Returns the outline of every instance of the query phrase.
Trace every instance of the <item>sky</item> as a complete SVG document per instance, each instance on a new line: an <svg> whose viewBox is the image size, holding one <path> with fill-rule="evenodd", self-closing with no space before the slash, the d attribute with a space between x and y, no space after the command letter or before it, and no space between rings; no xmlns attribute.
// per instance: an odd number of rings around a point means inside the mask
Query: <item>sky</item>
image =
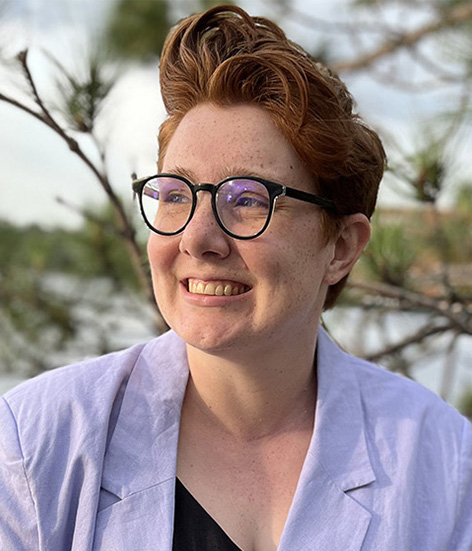
<svg viewBox="0 0 472 551"><path fill-rule="evenodd" d="M40 224L47 227L59 225L73 228L83 221L76 209L102 204L106 198L89 169L73 156L58 136L28 115L0 101L0 218L20 224ZM41 92L50 105L55 96L53 67L44 52L49 52L69 69L79 70L86 51L103 24L113 0L0 0L0 42L0 49L7 58L26 47L30 49L31 66ZM101 141L107 144L107 166L114 186L127 203L131 204L130 176L133 171L140 176L154 173L157 153L157 130L164 117L164 111L159 93L157 63L146 65L131 65L121 69L117 83L100 116L97 133ZM443 107L449 108L447 94L419 94L384 86L362 74L346 75L345 79L357 101L359 111L367 121L379 130L387 144L393 136L406 150L419 138L412 133L412 122L431 119ZM291 38L307 46L329 38L337 44L340 57L350 57L350 46L330 25L337 21L349 21L351 16L346 7L346 0L306 0L297 4L299 10L327 22L324 26L314 20L313 27L285 17L281 19L283 28ZM465 157L472 143L468 132L457 145L459 174L467 176ZM0 71L0 92L17 94L12 69L3 67ZM270 15L274 12L274 3L262 1L241 3L253 15ZM402 197L392 192L391 187L384 186L380 202L390 205L402 204ZM78 135L80 143L88 154L95 156L94 145ZM391 12L388 16L389 25L397 25L403 14ZM391 68L388 63L380 67L382 73L388 75ZM418 78L417 68L414 74L403 75L406 80ZM410 19L421 20L422 14L410 13ZM58 198L70 205L58 204Z"/></svg>

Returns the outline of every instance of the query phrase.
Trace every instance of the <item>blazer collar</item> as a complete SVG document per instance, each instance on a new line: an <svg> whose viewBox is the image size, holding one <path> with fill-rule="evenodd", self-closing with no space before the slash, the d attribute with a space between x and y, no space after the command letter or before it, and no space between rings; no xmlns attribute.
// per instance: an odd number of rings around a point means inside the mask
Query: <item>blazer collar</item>
<svg viewBox="0 0 472 551"><path fill-rule="evenodd" d="M342 351L329 337L324 329L320 327L318 339L318 393L315 417L315 430L308 454L319 462L336 485L344 492L373 482L375 478L368 452L361 395L361 389L353 366L358 360Z"/></svg>
<svg viewBox="0 0 472 551"><path fill-rule="evenodd" d="M294 549L329 549L333 551L360 550L370 522L371 514L350 496L351 491L375 481L375 476L370 460L367 446L359 384L351 365L355 359L341 351L331 340L321 327L318 338L318 392L315 416L315 428L279 547L279 551L290 551Z"/></svg>
<svg viewBox="0 0 472 551"><path fill-rule="evenodd" d="M181 407L188 377L188 367L185 344L174 332L170 331L164 335L148 343L144 348L137 360L125 389L121 404L115 404L114 409L118 410L115 428L111 427L108 446L104 461L102 480L103 488L122 499L130 495L175 477L179 426Z"/></svg>

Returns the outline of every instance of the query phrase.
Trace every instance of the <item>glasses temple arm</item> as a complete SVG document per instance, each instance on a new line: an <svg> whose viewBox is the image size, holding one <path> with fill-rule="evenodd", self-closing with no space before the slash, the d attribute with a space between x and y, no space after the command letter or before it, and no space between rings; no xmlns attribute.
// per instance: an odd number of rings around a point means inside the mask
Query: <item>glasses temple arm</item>
<svg viewBox="0 0 472 551"><path fill-rule="evenodd" d="M326 210L336 211L335 203L329 199L325 198L293 188L285 187L284 190L286 196L314 204Z"/></svg>

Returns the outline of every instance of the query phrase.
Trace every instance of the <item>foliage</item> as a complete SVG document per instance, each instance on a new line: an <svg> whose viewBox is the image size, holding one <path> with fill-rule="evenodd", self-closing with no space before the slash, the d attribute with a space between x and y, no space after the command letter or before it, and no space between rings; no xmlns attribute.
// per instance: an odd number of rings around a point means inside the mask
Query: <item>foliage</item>
<svg viewBox="0 0 472 551"><path fill-rule="evenodd" d="M0 311L0 323L2 330L0 341L0 359L4 369L11 370L27 362L28 366L26 374L32 375L44 370L48 365L38 351L44 346L46 337L49 345L60 351L67 342L75 336L76 330L70 307L70 298L62 297L55 292L47 289L36 271L19 266L7 266L0 271L0 302L3 306Z"/></svg>
<svg viewBox="0 0 472 551"><path fill-rule="evenodd" d="M119 0L109 19L104 36L105 47L110 49L117 57L132 60L144 61L157 58L160 54L165 38L171 25L175 23L178 18L189 13L200 11L222 3L214 0L180 0L172 2L165 0ZM225 4L232 4L228 0Z"/></svg>
<svg viewBox="0 0 472 551"><path fill-rule="evenodd" d="M425 243L432 249L438 249L441 245L442 253L442 258L446 264L467 264L471 263L472 255L472 239L470 238L471 226L472 203L467 210L465 204L461 206L459 199L453 215L449 214L444 214L439 221L439 231L430 233L425 239ZM461 189L468 194L472 191L472 186L468 186Z"/></svg>
<svg viewBox="0 0 472 551"><path fill-rule="evenodd" d="M105 37L109 49L120 57L134 59L146 59L159 56L166 35L170 25L168 1L163 0L120 0L111 16Z"/></svg>
<svg viewBox="0 0 472 551"><path fill-rule="evenodd" d="M371 240L362 257L362 261L370 276L377 280L393 285L402 286L407 283L408 273L415 260L416 256L415 250L411 247L411 242L405 234L403 225L393 224L382 224L382 213L380 212L375 218Z"/></svg>
<svg viewBox="0 0 472 551"><path fill-rule="evenodd" d="M441 193L444 183L444 179L446 171L445 164L439 151L437 146L433 146L422 150L417 151L411 159L412 164L415 165L416 178L409 181L411 186L414 191L414 199L422 203L435 203Z"/></svg>
<svg viewBox="0 0 472 551"><path fill-rule="evenodd" d="M83 227L73 231L64 229L44 230L37 226L19 227L0 221L0 304L0 322L2 329L0 336L0 362L5 369L31 376L51 366L51 350L65 352L71 344L79 338L83 324L78 315L78 309L86 307L87 301L92 309L100 308L102 317L113 305L111 301L115 294L135 294L139 289L136 273L119 237L113 227L93 220L86 220ZM95 295L99 280L106 280L110 282L101 300ZM105 338L94 344L97 353L109 351ZM110 208L106 206L103 218L110 218ZM95 329L100 330L99 317Z"/></svg>
<svg viewBox="0 0 472 551"><path fill-rule="evenodd" d="M71 128L75 129L81 132L91 132L102 107L104 101L108 96L114 84L114 80L105 74L104 61L100 59L99 53L94 53L86 64L86 74L81 77L75 75L62 66L52 57L52 61L60 68L60 77L57 82L57 88L60 93L63 104L61 110Z"/></svg>
<svg viewBox="0 0 472 551"><path fill-rule="evenodd" d="M463 393L460 399L458 406L459 410L467 417L472 421L472 389L468 387Z"/></svg>
<svg viewBox="0 0 472 551"><path fill-rule="evenodd" d="M2 270L17 271L25 270L39 275L58 272L88 279L105 277L114 281L118 289L130 288L136 291L140 288L130 259L122 245L122 241L111 223L105 224L89 219L84 222L83 227L76 230L66 230L61 228L46 230L38 226L15 226L0 220L0 255ZM110 208L106 205L101 220L110 219Z"/></svg>
<svg viewBox="0 0 472 551"><path fill-rule="evenodd" d="M121 239L133 264L134 270L142 290L148 301L156 311L156 327L161 330L166 327L159 313L153 297L152 285L143 260L143 250L137 240L135 227L131 216L111 183L106 162L106 150L95 134L94 124L94 118L104 98L101 94L89 95L88 100L95 102L94 106L82 102L66 103L70 108L72 104L74 109L67 114L76 122L79 115L79 121L87 121L79 128L90 138L98 157L96 161L88 151L87 152L75 138L73 131L78 129L76 125L72 129L60 123L47 106L36 84L35 78L30 70L28 50L18 53L17 58L24 80L28 87L30 96L33 101L33 108L28 104L0 92L0 100L5 102L27 113L54 131L68 146L70 150L93 174L96 180L108 197L108 203L112 213L114 230ZM105 222L98 220L85 211L81 213L88 219L93 219L100 224ZM88 73L98 76L92 69ZM102 84L107 88L107 82ZM80 113L77 109L84 109ZM66 79L70 78L67 74Z"/></svg>

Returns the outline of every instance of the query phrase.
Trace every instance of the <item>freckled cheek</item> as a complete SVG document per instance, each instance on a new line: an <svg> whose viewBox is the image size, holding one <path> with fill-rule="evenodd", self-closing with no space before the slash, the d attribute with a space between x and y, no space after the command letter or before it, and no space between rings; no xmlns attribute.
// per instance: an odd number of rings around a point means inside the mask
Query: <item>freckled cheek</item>
<svg viewBox="0 0 472 551"><path fill-rule="evenodd" d="M153 239L151 237L148 241L147 248L147 252L149 263L153 272L155 271L157 260L159 258L159 254L158 254L156 245Z"/></svg>
<svg viewBox="0 0 472 551"><path fill-rule="evenodd" d="M259 277L267 281L272 291L274 291L279 288L283 288L293 283L294 269L298 264L297 259L293 257L285 247L279 247L270 254L262 255L257 258L257 268L255 267Z"/></svg>
<svg viewBox="0 0 472 551"><path fill-rule="evenodd" d="M173 247L171 242L166 243L157 236L151 235L148 241L147 250L148 259L151 267L153 278L162 277L170 267L175 256L174 251L175 247Z"/></svg>
<svg viewBox="0 0 472 551"><path fill-rule="evenodd" d="M170 323L170 313L175 309L174 304L176 288L174 274L172 267L175 254L172 253L174 247L170 247L170 240L161 239L157 236L151 235L148 241L147 248L148 259L150 265L155 299L162 314L167 323Z"/></svg>

